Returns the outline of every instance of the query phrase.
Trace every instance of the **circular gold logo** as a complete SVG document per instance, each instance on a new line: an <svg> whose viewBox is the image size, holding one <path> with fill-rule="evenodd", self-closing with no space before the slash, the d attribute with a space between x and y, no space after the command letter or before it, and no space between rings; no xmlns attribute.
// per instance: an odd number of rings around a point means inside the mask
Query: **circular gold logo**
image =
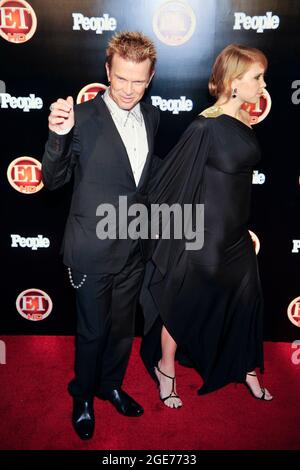
<svg viewBox="0 0 300 470"><path fill-rule="evenodd" d="M160 41L170 46L178 46L183 44L189 40L195 31L196 21L196 17L191 7L183 1L179 0L168 0L160 6L153 16L153 30Z"/></svg>

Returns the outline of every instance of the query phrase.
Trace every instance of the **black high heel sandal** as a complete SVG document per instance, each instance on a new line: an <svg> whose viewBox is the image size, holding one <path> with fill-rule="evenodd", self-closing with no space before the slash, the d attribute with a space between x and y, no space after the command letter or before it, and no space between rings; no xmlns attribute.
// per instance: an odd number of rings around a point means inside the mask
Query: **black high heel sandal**
<svg viewBox="0 0 300 470"><path fill-rule="evenodd" d="M253 397L258 400L268 401L272 401L273 399L273 397L269 399L267 399L265 398L266 392L265 388L261 388L262 395L260 396L256 396L250 386L246 381L244 383ZM248 373L246 374L253 377L257 377L257 375L256 373L252 374L253 373Z"/></svg>
<svg viewBox="0 0 300 470"><path fill-rule="evenodd" d="M171 393L167 396L163 398L160 395L160 400L163 402L170 398L177 398L181 400L181 398L176 394L175 389L175 382L176 376L172 377L166 374L159 368L158 364L154 367L157 369L159 373L168 378L172 380L172 388ZM182 403L181 405L172 408L180 408L182 407ZM158 385L160 385L159 382L158 380Z"/></svg>

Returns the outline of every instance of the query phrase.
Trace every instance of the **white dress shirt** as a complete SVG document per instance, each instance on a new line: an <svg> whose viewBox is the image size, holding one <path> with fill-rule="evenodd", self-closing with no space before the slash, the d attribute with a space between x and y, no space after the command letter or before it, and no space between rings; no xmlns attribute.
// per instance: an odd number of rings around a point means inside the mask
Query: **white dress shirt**
<svg viewBox="0 0 300 470"><path fill-rule="evenodd" d="M129 111L121 109L109 95L109 87L103 95L103 99L110 112L127 152L136 184L137 187L146 161L148 151L148 143L145 125L139 102L135 107Z"/></svg>

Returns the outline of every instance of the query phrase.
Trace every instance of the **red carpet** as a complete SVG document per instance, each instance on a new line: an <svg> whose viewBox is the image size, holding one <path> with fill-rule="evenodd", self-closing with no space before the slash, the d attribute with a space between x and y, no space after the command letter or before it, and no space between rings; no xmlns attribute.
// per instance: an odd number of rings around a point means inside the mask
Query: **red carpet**
<svg viewBox="0 0 300 470"><path fill-rule="evenodd" d="M90 441L81 441L73 431L70 420L71 410L71 399L66 390L67 384L72 377L73 337L27 336L7 336L0 339L6 342L6 364L0 364L1 390L1 403L0 446L2 450L88 449L133 450L143 449L168 450L197 450L246 449L293 450L300 449L299 425L300 421L300 364L296 365L291 362L292 349L289 343L265 343L266 369L266 384L275 398L269 403L255 400L243 385L230 385L217 392L201 397L196 394L201 379L192 369L177 366L178 388L185 405L181 410L169 410L159 401L156 387L145 371L139 356L140 339L136 339L127 373L124 389L144 406L145 412L141 418L126 418L119 415L109 403L97 400L95 404L96 426L94 438Z"/></svg>

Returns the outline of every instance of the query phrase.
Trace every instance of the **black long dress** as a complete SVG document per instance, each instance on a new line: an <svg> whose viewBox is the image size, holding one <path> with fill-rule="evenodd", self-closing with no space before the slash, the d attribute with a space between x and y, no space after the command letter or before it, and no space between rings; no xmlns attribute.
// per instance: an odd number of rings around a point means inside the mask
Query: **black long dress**
<svg viewBox="0 0 300 470"><path fill-rule="evenodd" d="M149 196L152 203L203 203L205 208L204 219L204 247L199 251L185 251L185 240L159 240L155 249L152 262L148 264L141 296L141 301L144 313L146 334L142 343L141 354L146 366L153 377L153 367L161 357L160 340L162 322L179 346L188 355L204 381L200 394L213 391L231 382L244 382L247 372L257 367L263 370L263 304L255 251L248 229L248 222L253 168L260 158L260 150L253 130L245 124L229 115L222 114L214 118L198 117L186 130L177 144L163 162L162 167L153 178L149 190Z"/></svg>

